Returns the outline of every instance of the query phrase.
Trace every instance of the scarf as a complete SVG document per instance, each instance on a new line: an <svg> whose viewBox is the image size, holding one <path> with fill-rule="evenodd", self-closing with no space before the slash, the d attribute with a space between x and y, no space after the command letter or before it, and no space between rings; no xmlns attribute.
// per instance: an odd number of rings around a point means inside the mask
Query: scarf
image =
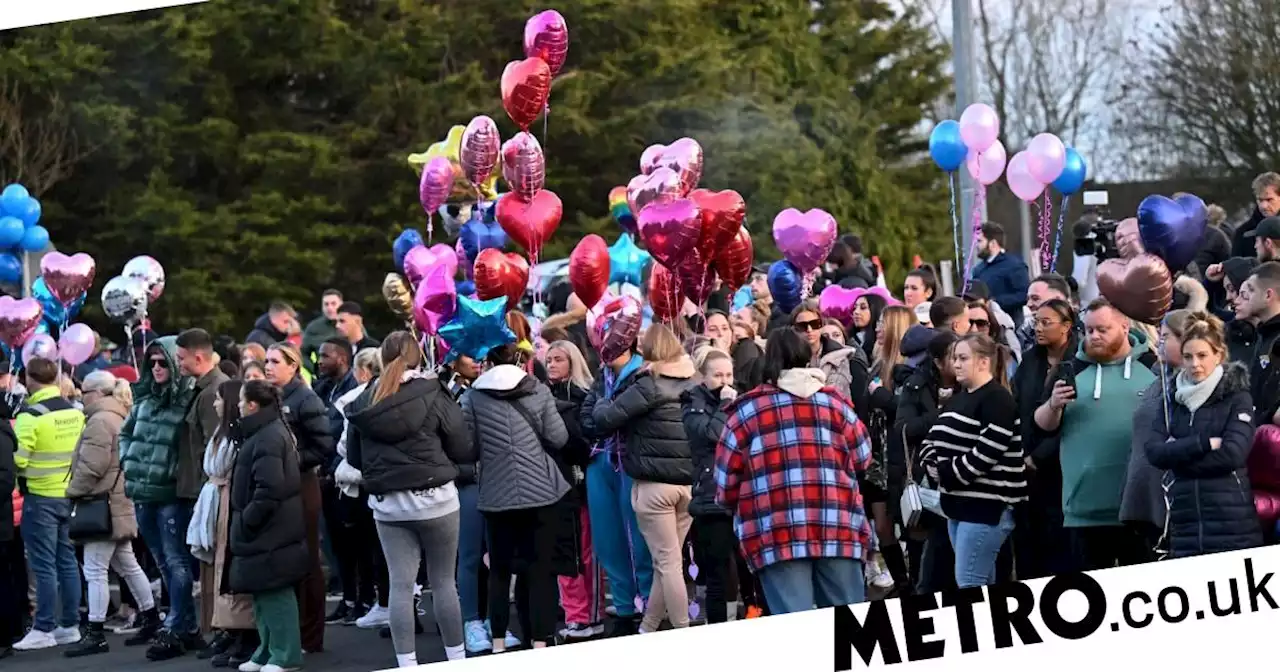
<svg viewBox="0 0 1280 672"><path fill-rule="evenodd" d="M216 443L212 438L204 454L203 467L208 479L200 490L186 534L186 540L194 557L207 564L213 564L216 545L216 535L217 517L220 510L221 500L220 486L228 484L238 448L228 439L224 438Z"/></svg>
<svg viewBox="0 0 1280 672"><path fill-rule="evenodd" d="M1207 402L1222 380L1224 373L1224 367L1219 365L1202 381L1198 383L1192 381L1185 371L1179 373L1175 381L1176 387L1174 395L1176 401L1190 410L1192 415Z"/></svg>
<svg viewBox="0 0 1280 672"><path fill-rule="evenodd" d="M609 366L604 367L603 388L605 400L612 400L618 391L617 384L643 367L644 359L638 354L633 354L630 360L615 374ZM625 450L625 438L620 430L602 441L593 448L592 457L602 452L606 453L611 463L617 468L621 469L621 457Z"/></svg>

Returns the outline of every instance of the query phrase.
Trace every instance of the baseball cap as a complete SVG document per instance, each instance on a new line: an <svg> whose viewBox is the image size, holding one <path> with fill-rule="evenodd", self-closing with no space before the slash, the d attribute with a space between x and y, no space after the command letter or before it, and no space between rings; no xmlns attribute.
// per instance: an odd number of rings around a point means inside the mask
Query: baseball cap
<svg viewBox="0 0 1280 672"><path fill-rule="evenodd" d="M1245 237L1251 238L1280 239L1280 217L1269 217L1262 220L1253 231L1245 233Z"/></svg>
<svg viewBox="0 0 1280 672"><path fill-rule="evenodd" d="M914 308L914 312L920 324L926 325L930 323L930 310L933 303L927 301L919 304Z"/></svg>
<svg viewBox="0 0 1280 672"><path fill-rule="evenodd" d="M752 272L764 275L768 275L770 267L770 264L764 263L757 263L752 265Z"/></svg>
<svg viewBox="0 0 1280 672"><path fill-rule="evenodd" d="M990 299L990 292L989 287L983 280L972 280L969 285L968 290L963 294L962 298L967 301L981 300L986 301Z"/></svg>

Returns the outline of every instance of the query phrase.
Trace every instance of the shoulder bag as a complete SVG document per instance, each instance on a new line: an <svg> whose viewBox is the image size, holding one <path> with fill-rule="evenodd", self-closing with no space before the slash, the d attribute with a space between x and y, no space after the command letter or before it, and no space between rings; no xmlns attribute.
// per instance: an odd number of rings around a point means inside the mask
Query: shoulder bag
<svg viewBox="0 0 1280 672"><path fill-rule="evenodd" d="M69 536L72 541L79 542L109 540L113 533L112 515L110 509L110 498L120 479L122 468L120 468L111 488L104 492L71 500L72 507L69 520Z"/></svg>

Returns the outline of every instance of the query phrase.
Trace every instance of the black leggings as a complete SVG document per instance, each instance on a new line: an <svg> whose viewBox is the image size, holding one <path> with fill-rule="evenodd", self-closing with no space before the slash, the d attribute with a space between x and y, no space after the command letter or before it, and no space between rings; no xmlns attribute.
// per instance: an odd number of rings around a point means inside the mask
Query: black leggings
<svg viewBox="0 0 1280 672"><path fill-rule="evenodd" d="M337 561L344 601L369 606L376 603L384 607L388 606L389 580L387 567L371 511L365 503L365 497L355 498L347 497L331 486L324 486L324 517Z"/></svg>
<svg viewBox="0 0 1280 672"><path fill-rule="evenodd" d="M726 516L697 516L693 520L693 528L696 532L694 539L694 556L699 569L699 578L705 579L707 623L721 623L727 621L727 607L729 602L737 602L739 598L739 584L737 554L736 548L738 544L733 527L732 519Z"/></svg>
<svg viewBox="0 0 1280 672"><path fill-rule="evenodd" d="M552 506L483 514L486 522L489 550L488 609L492 633L499 638L508 630L510 615L509 595L512 576L516 578L515 589L516 608L521 628L521 637L526 642L553 642L559 615L559 598L557 577L551 561L555 553L557 511Z"/></svg>

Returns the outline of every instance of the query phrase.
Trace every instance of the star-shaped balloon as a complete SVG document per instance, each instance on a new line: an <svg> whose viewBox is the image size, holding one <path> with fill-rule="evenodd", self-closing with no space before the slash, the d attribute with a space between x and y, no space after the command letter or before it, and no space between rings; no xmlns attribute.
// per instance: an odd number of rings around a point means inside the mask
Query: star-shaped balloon
<svg viewBox="0 0 1280 672"><path fill-rule="evenodd" d="M439 330L439 336L450 344L450 357L455 358L459 355L465 355L479 361L488 355L491 349L515 342L516 338L514 333L507 325L505 319L507 299L505 296L482 301L459 295L457 299L457 310L453 319Z"/></svg>
<svg viewBox="0 0 1280 672"><path fill-rule="evenodd" d="M431 145L426 152L408 155L408 162L420 178L425 165L436 157L445 157L453 164L455 171L455 182L449 199L449 203L458 203L495 200L497 196L497 183L499 171L495 171L493 175L480 186L479 190L463 175L460 162L460 149L465 126L455 125L449 131L445 139Z"/></svg>
<svg viewBox="0 0 1280 672"><path fill-rule="evenodd" d="M623 233L609 250L610 264L610 283L628 283L639 287L641 283L643 269L650 263L651 258L650 254L636 245L631 234Z"/></svg>

